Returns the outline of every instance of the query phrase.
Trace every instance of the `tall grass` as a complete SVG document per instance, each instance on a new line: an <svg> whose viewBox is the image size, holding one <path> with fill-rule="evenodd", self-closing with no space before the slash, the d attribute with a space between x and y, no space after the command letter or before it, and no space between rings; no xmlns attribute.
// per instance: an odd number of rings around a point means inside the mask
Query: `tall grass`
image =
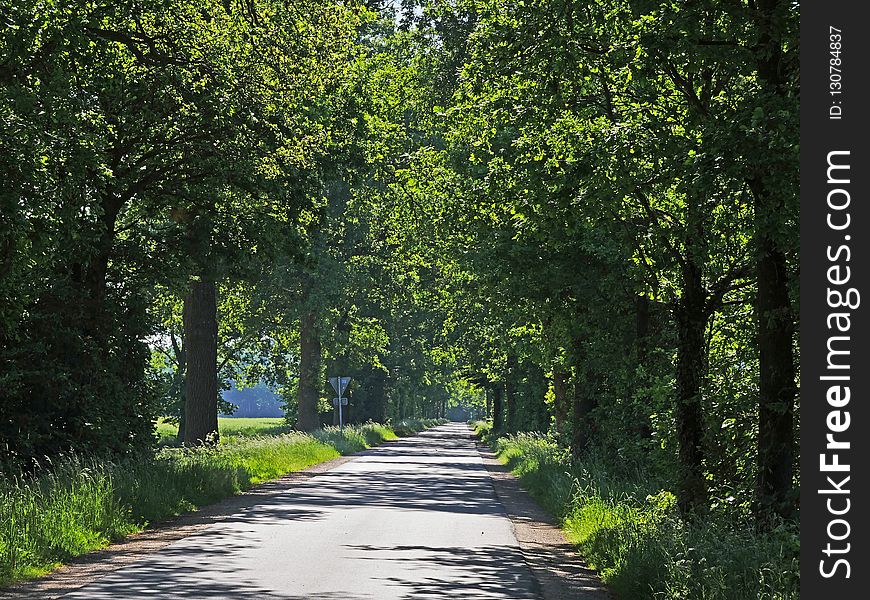
<svg viewBox="0 0 870 600"><path fill-rule="evenodd" d="M759 534L750 525L731 514L713 512L703 519L689 524L679 517L674 494L658 488L641 473L613 475L614 470L605 460L593 458L575 465L566 450L547 437L536 434L519 434L499 438L493 444L500 456L541 504L560 519L568 536L621 600L646 599L704 600L795 599L799 597L798 533L794 525L784 525L773 533ZM487 427L477 427L486 435Z"/></svg>
<svg viewBox="0 0 870 600"><path fill-rule="evenodd" d="M100 548L156 521L188 511L231 495L259 483L342 455L359 451L398 437L393 428L373 423L343 428L328 427L311 435L293 432L279 435L229 438L216 447L184 448L163 448L153 457L117 463L103 462L70 456L47 462L36 475L0 478L0 585L41 574L74 556ZM404 423L400 429L403 434L424 428L425 422Z"/></svg>
<svg viewBox="0 0 870 600"><path fill-rule="evenodd" d="M17 478L0 482L0 581L3 585L13 579L37 575L66 558L103 546L110 540L119 538L138 529L129 516L130 510L118 497L112 475L113 467L73 457L65 457L48 466L47 473L41 477Z"/></svg>

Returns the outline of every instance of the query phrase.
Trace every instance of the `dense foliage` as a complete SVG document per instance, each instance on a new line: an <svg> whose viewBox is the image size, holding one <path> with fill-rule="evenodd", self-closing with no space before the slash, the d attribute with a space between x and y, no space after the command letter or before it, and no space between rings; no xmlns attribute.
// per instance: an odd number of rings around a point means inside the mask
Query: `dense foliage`
<svg viewBox="0 0 870 600"><path fill-rule="evenodd" d="M489 424L481 421L475 424L478 435L490 441L499 455L542 506L559 518L569 540L576 544L584 557L600 574L613 592L621 598L698 598L742 600L748 598L795 599L800 596L799 573L799 537L796 527L783 524L769 532L760 532L742 520L739 512L719 511L705 519L690 521L681 518L674 494L662 488L662 482L630 464L617 469L607 455L589 453L580 461L573 460L569 451L550 437L537 433L508 434L494 439Z"/></svg>

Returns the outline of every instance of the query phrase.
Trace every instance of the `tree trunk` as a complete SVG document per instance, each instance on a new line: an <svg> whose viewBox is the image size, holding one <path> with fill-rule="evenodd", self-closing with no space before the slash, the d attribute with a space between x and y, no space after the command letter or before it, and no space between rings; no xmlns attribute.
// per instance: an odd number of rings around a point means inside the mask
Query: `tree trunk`
<svg viewBox="0 0 870 600"><path fill-rule="evenodd" d="M571 444L572 456L576 459L580 457L590 442L592 425L589 414L598 406L596 381L590 370L585 358L585 352L582 341L575 340L575 369L574 392L572 400L572 435Z"/></svg>
<svg viewBox="0 0 870 600"><path fill-rule="evenodd" d="M217 404L218 396L217 367L217 303L215 282L207 277L202 277L198 280L192 281L189 292L184 299L183 315L184 329L184 345L187 363L184 443L190 445L211 441L216 443L218 439Z"/></svg>
<svg viewBox="0 0 870 600"><path fill-rule="evenodd" d="M493 432L499 432L503 431L503 393L502 386L497 384L492 387L493 397L492 401L493 403Z"/></svg>
<svg viewBox="0 0 870 600"><path fill-rule="evenodd" d="M687 212L684 245L685 251L680 260L681 282L682 286L681 295L673 304L673 312L677 327L677 394L675 412L678 443L679 468L677 498L679 508L684 516L690 517L706 510L708 505L708 492L703 463L704 452L703 448L704 430L702 394L707 368L707 347L705 343L705 334L710 313L707 291L704 284L704 272L709 253L707 240L705 204L703 198L687 197Z"/></svg>
<svg viewBox="0 0 870 600"><path fill-rule="evenodd" d="M568 374L564 371L560 369L555 369L553 375L554 405L554 410L555 426L557 433L562 432L568 419L569 404L568 393Z"/></svg>
<svg viewBox="0 0 870 600"><path fill-rule="evenodd" d="M644 295L638 295L635 300L635 306L636 328L635 332L636 360L639 365L644 365L647 358L649 329L649 298Z"/></svg>
<svg viewBox="0 0 870 600"><path fill-rule="evenodd" d="M787 257L774 238L779 225L783 223L789 213L783 191L772 189L764 176L759 176L748 182L754 198L757 289L756 301L757 337L760 364L758 458L756 515L761 526L769 524L771 514L789 518L795 515L793 491L793 464L795 448L793 428L796 388L793 348L794 316L789 296ZM756 58L759 78L770 92L782 97L789 93L782 71L782 33L777 18L779 0L762 0L757 4L760 33Z"/></svg>
<svg viewBox="0 0 870 600"><path fill-rule="evenodd" d="M370 374L367 379L368 387L368 409L369 417L376 422L383 423L386 421L386 411L387 407L386 396L386 386L387 382L386 373L377 367L370 370Z"/></svg>
<svg viewBox="0 0 870 600"><path fill-rule="evenodd" d="M505 431L509 433L514 433L517 429L517 408L516 379L518 375L518 363L516 355L510 353L507 357L505 380L505 400L506 416Z"/></svg>
<svg viewBox="0 0 870 600"><path fill-rule="evenodd" d="M679 467L678 505L683 515L690 515L700 511L707 506L707 488L703 467L703 416L701 400L702 387L706 372L706 353L705 336L707 316L704 304L705 299L699 273L689 270L682 296L675 310L678 332L677 399L675 414L679 449Z"/></svg>
<svg viewBox="0 0 870 600"><path fill-rule="evenodd" d="M548 382L543 368L533 360L524 364L524 402L523 411L527 417L524 424L528 430L544 433L549 429L550 421L550 414L546 402L546 395L548 387Z"/></svg>
<svg viewBox="0 0 870 600"><path fill-rule="evenodd" d="M142 372L141 364L135 359L136 336L115 336L117 314L107 303L107 276L114 250L116 222L123 204L113 193L102 194L100 205L102 211L96 223L96 237L86 248L71 250L69 269L70 287L59 286L60 295L53 301L54 290L49 291L46 298L40 300L41 305L63 322L65 333L73 338L68 341L60 341L54 328L41 333L48 338L41 342L49 349L58 343L58 364L53 365L54 373L64 374L62 379L39 381L40 397L55 406L35 409L38 413L62 415L62 433L57 438L66 437L85 447L98 431L86 425L97 416L88 412L101 405L91 401L88 395L111 386L132 390L140 388L136 383ZM117 403L117 417L126 421L125 425L132 425L135 399ZM119 449L127 447L128 440L115 437L107 445ZM38 407L42 400L33 403Z"/></svg>
<svg viewBox="0 0 870 600"><path fill-rule="evenodd" d="M648 358L649 340L650 302L646 295L637 295L635 303L635 315L636 319L635 340L635 384L643 388L648 388L648 377L637 374L637 367L641 368L643 374L650 373L650 367L647 363ZM652 439L652 431L648 419L645 415L643 422L637 424L637 430L642 439ZM651 407L653 400L649 395L645 395L639 399L644 407Z"/></svg>
<svg viewBox="0 0 870 600"><path fill-rule="evenodd" d="M321 343L317 329L317 316L312 310L302 316L300 323L300 353L298 399L298 414L297 429L304 431L313 431L320 427L319 415L317 408L321 387L320 382Z"/></svg>
<svg viewBox="0 0 870 600"><path fill-rule="evenodd" d="M185 403L179 419L179 424L177 436L176 438L178 442L184 442L186 429L186 403Z"/></svg>
<svg viewBox="0 0 870 600"><path fill-rule="evenodd" d="M793 333L793 320L788 292L788 279L785 254L775 248L770 238L764 236L759 241L757 307L758 331L757 336L760 355L758 459L758 511L761 518L766 512L786 517L794 515L794 500L791 496L793 484L793 417L796 392L794 366L792 353Z"/></svg>
<svg viewBox="0 0 870 600"><path fill-rule="evenodd" d="M82 314L84 318L83 328L85 334L93 339L102 347L110 333L106 328L105 316L108 268L113 254L117 220L124 203L116 194L107 193L102 196L100 204L102 212L99 218L99 235L95 243L94 252L85 263L75 263L72 267L73 280L82 287Z"/></svg>

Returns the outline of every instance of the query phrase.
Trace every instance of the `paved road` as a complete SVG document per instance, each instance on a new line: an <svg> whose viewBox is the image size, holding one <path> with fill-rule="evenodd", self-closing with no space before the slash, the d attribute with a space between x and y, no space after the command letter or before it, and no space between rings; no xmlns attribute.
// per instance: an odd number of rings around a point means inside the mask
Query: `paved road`
<svg viewBox="0 0 870 600"><path fill-rule="evenodd" d="M265 502L246 509L69 594L64 599L97 600L180 599L241 600L313 599L332 600L502 599L523 600L540 598L537 584L526 565L504 509L495 496L489 476L464 424L450 424L368 451L364 455L292 487Z"/></svg>

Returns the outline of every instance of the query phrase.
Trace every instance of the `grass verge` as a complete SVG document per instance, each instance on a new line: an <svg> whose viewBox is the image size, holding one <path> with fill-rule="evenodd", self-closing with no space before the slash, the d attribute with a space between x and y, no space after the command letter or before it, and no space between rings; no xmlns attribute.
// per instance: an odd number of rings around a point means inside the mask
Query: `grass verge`
<svg viewBox="0 0 870 600"><path fill-rule="evenodd" d="M391 427L373 423L345 427L343 431L330 426L310 435L296 432L267 436L231 437L216 447L186 448L163 448L153 457L116 463L96 461L73 456L48 461L37 475L0 478L0 586L41 575L73 557L105 546L162 519L196 509L266 481L345 454L350 454L398 437L411 434L442 422L431 420L408 420Z"/></svg>
<svg viewBox="0 0 870 600"><path fill-rule="evenodd" d="M487 441L542 506L560 519L567 536L620 599L786 600L799 598L799 540L796 525L784 525L772 533L760 534L731 514L711 512L706 518L690 524L679 518L674 495L669 491L650 488L641 472L629 477L616 478L603 460L592 458L580 463L573 463L567 450L548 437L537 434L520 434L494 438L488 423L474 423L478 436Z"/></svg>
<svg viewBox="0 0 870 600"><path fill-rule="evenodd" d="M284 418L253 418L219 417L218 424L221 442L230 441L239 437L249 437L269 435L278 435L284 433L290 433L292 429ZM177 438L178 425L160 417L156 426L156 433L159 445L168 446L179 446Z"/></svg>

